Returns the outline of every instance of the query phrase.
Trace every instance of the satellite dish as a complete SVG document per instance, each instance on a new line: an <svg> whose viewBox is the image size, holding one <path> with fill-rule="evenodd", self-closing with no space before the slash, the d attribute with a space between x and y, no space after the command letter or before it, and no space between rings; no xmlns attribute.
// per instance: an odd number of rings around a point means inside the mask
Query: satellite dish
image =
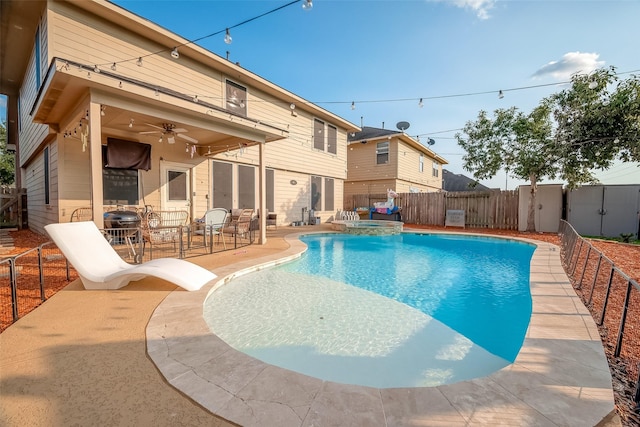
<svg viewBox="0 0 640 427"><path fill-rule="evenodd" d="M403 132L410 127L410 123L405 121L401 121L396 124L397 129L401 130Z"/></svg>

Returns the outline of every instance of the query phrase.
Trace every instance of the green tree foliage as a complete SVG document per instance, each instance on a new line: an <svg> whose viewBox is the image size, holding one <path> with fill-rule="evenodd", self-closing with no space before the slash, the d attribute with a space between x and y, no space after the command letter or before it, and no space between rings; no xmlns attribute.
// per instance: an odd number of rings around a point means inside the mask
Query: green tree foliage
<svg viewBox="0 0 640 427"><path fill-rule="evenodd" d="M0 185L10 185L14 183L15 175L15 155L12 153L7 151L7 130L6 123L0 123Z"/></svg>
<svg viewBox="0 0 640 427"><path fill-rule="evenodd" d="M490 119L485 111L480 111L476 122L468 122L463 129L465 136L456 134L457 143L467 152L463 158L465 170L472 172L477 179L487 179L493 177L500 169L505 168L516 178L531 181L531 190L527 226L527 231L535 231L535 194L537 190L537 182L544 177L553 178L558 172L557 157L548 155L548 147L553 145L552 124L549 103L544 101L527 116L513 107L509 109L499 109L494 112L494 118Z"/></svg>
<svg viewBox="0 0 640 427"><path fill-rule="evenodd" d="M550 98L554 105L554 118L557 124L556 141L560 149L569 155L565 156L562 168L566 179L571 187L582 182L585 182L585 169L608 169L617 158L623 161L640 161L640 80L637 75L621 81L616 74L614 66L606 69L600 69L590 75L578 75L574 77L570 88L554 95ZM593 179L589 173L586 180Z"/></svg>
<svg viewBox="0 0 640 427"><path fill-rule="evenodd" d="M590 75L576 75L569 88L542 100L530 114L524 114L515 107L495 110L493 118L489 118L485 111L480 111L476 122L467 122L462 132L456 135L457 143L467 152L463 158L465 169L473 173L476 179L490 179L503 167L510 176L531 182L527 224L527 231L535 231L534 217L536 202L537 183L545 179L562 178L571 188L580 184L597 182L593 174L594 169L608 169L617 158L623 161L640 161L640 81L636 75L620 82L613 67L598 70Z"/></svg>

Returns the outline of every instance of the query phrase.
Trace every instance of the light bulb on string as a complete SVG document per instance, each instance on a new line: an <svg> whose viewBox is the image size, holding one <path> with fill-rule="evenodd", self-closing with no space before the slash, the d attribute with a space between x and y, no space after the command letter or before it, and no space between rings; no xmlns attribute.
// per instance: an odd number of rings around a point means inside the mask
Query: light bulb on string
<svg viewBox="0 0 640 427"><path fill-rule="evenodd" d="M303 10L309 11L313 8L313 4L312 0L303 0L302 6Z"/></svg>
<svg viewBox="0 0 640 427"><path fill-rule="evenodd" d="M501 90L499 90L498 97L499 99L503 99L504 97L503 91Z"/></svg>
<svg viewBox="0 0 640 427"><path fill-rule="evenodd" d="M351 110L355 110L356 106L355 108L355 103L356 102L352 101L351 108Z"/></svg>
<svg viewBox="0 0 640 427"><path fill-rule="evenodd" d="M115 62L111 65L111 69L112 71L116 71L117 67Z"/></svg>
<svg viewBox="0 0 640 427"><path fill-rule="evenodd" d="M142 57L139 57L136 63L137 66L141 67L143 64L143 62Z"/></svg>
<svg viewBox="0 0 640 427"><path fill-rule="evenodd" d="M180 55L179 54L178 49L176 46L171 52L171 57L174 59L178 59Z"/></svg>
<svg viewBox="0 0 640 427"><path fill-rule="evenodd" d="M420 98L418 105L421 108L423 108L424 104L423 102L423 98Z"/></svg>
<svg viewBox="0 0 640 427"><path fill-rule="evenodd" d="M232 42L232 38L230 34L229 30L227 27L226 32L224 38L224 42L227 44L231 44Z"/></svg>

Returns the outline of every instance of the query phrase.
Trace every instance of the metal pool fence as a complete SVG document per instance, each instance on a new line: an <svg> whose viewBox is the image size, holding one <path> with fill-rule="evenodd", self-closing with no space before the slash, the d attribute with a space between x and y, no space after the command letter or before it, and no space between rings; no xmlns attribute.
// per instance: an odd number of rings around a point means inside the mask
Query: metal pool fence
<svg viewBox="0 0 640 427"><path fill-rule="evenodd" d="M588 241L581 237L567 221L561 221L559 232L561 236L561 255L564 268L578 294L598 325L603 343L613 375L624 389L623 395L634 402L628 405L628 416L634 418L634 422L640 422L639 412L640 392L640 285L623 272L608 258Z"/></svg>
<svg viewBox="0 0 640 427"><path fill-rule="evenodd" d="M54 294L78 277L77 273L69 264L64 256L53 242L47 242L37 247L17 255L10 256L0 261L0 332L41 304ZM240 248L254 243L259 225L255 218L245 230L240 230L237 225L230 226L228 230L230 235L223 236L215 234L210 230L198 235L188 226L180 227L176 241L156 246L152 253L149 247L144 245L141 237L140 228L103 229L105 237L114 249L127 263L138 263L161 257L183 258L203 255Z"/></svg>

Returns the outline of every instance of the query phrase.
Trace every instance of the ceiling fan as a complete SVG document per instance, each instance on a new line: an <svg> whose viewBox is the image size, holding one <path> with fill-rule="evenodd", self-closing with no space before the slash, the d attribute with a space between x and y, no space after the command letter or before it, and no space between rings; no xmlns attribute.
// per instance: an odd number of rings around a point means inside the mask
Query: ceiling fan
<svg viewBox="0 0 640 427"><path fill-rule="evenodd" d="M175 143L175 137L181 138L194 144L198 143L198 139L196 139L183 134L189 131L183 128L176 128L175 124L169 123L162 123L162 126L159 126L148 123L145 124L158 130L138 132L141 134L161 134L161 139L165 135L168 143L171 144Z"/></svg>

